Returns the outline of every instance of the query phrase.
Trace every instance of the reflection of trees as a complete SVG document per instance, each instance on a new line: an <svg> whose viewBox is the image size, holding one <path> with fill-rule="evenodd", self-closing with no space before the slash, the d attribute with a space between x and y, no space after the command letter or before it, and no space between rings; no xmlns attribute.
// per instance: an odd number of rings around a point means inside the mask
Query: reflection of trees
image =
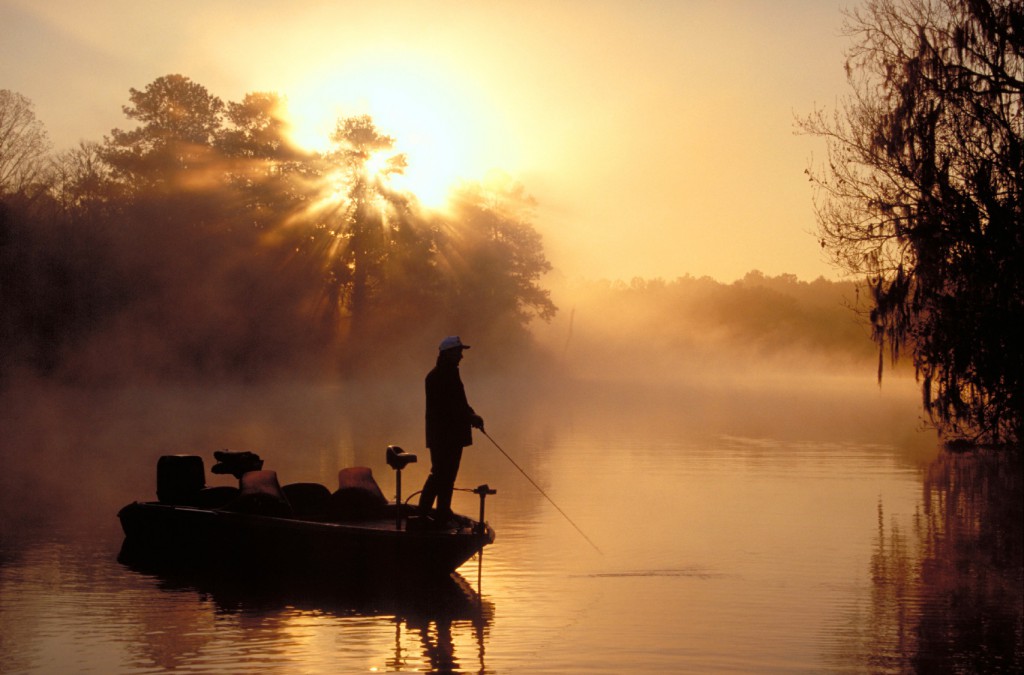
<svg viewBox="0 0 1024 675"><path fill-rule="evenodd" d="M927 475L922 530L921 581L929 596L924 609L944 609L948 611L923 611L919 628L919 648L914 663L920 671L951 664L956 670L1007 671L1020 672L1024 666L1024 605L1022 527L1024 501L1019 460L987 454L977 455L944 454L930 467Z"/></svg>
<svg viewBox="0 0 1024 675"><path fill-rule="evenodd" d="M895 523L887 528L881 504L879 508L879 529L871 564L871 600L866 612L850 625L848 650L840 659L874 671L961 672L1020 672L1024 666L1024 512L1021 463L1009 457L979 452L975 454L942 453L926 470L922 502L908 532Z"/></svg>

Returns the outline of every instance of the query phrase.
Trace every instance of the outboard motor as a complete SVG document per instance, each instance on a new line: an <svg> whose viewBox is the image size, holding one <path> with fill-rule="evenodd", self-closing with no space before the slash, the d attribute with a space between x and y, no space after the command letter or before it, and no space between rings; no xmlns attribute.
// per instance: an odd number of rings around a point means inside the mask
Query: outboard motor
<svg viewBox="0 0 1024 675"><path fill-rule="evenodd" d="M205 487L205 471L202 457L195 455L164 455L159 458L157 468L157 495L159 502L166 504L185 504L193 501L196 497Z"/></svg>

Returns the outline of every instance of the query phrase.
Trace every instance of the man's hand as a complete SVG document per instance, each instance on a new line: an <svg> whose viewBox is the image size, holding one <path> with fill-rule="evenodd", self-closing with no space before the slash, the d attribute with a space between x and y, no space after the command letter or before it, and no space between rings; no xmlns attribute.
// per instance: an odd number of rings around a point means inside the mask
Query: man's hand
<svg viewBox="0 0 1024 675"><path fill-rule="evenodd" d="M484 429L484 422L483 418L478 415L473 415L471 422L471 425L475 428L480 429L482 432Z"/></svg>

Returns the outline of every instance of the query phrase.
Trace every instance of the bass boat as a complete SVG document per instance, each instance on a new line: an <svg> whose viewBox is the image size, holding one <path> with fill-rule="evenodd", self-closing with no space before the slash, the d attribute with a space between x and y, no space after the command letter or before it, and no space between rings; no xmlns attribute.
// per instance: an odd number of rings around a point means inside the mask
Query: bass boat
<svg viewBox="0 0 1024 675"><path fill-rule="evenodd" d="M339 471L339 486L333 492L320 483L279 484L276 472L263 470L263 461L254 452L216 452L212 472L237 476L238 486L206 487L204 462L198 455L164 455L157 464L157 501L135 502L122 508L118 514L124 532L123 559L183 562L193 566L243 572L325 574L337 579L379 578L424 580L445 578L495 539L495 532L484 520L485 497L496 492L485 484L471 490L481 498L479 520L456 514L447 522L436 522L436 512L425 515L401 502L401 470L417 458L395 446L387 446L386 462L396 473L396 498L392 503L383 496L368 467L349 467Z"/></svg>

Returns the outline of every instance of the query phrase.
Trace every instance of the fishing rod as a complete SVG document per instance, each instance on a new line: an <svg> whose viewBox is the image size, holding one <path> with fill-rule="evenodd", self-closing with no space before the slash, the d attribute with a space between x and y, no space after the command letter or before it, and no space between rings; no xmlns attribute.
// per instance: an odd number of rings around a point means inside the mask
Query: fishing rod
<svg viewBox="0 0 1024 675"><path fill-rule="evenodd" d="M491 442L519 471L559 512L594 549L599 553L603 555L601 550L580 528L524 470L519 465L483 428L480 428L481 433L488 438Z"/></svg>

